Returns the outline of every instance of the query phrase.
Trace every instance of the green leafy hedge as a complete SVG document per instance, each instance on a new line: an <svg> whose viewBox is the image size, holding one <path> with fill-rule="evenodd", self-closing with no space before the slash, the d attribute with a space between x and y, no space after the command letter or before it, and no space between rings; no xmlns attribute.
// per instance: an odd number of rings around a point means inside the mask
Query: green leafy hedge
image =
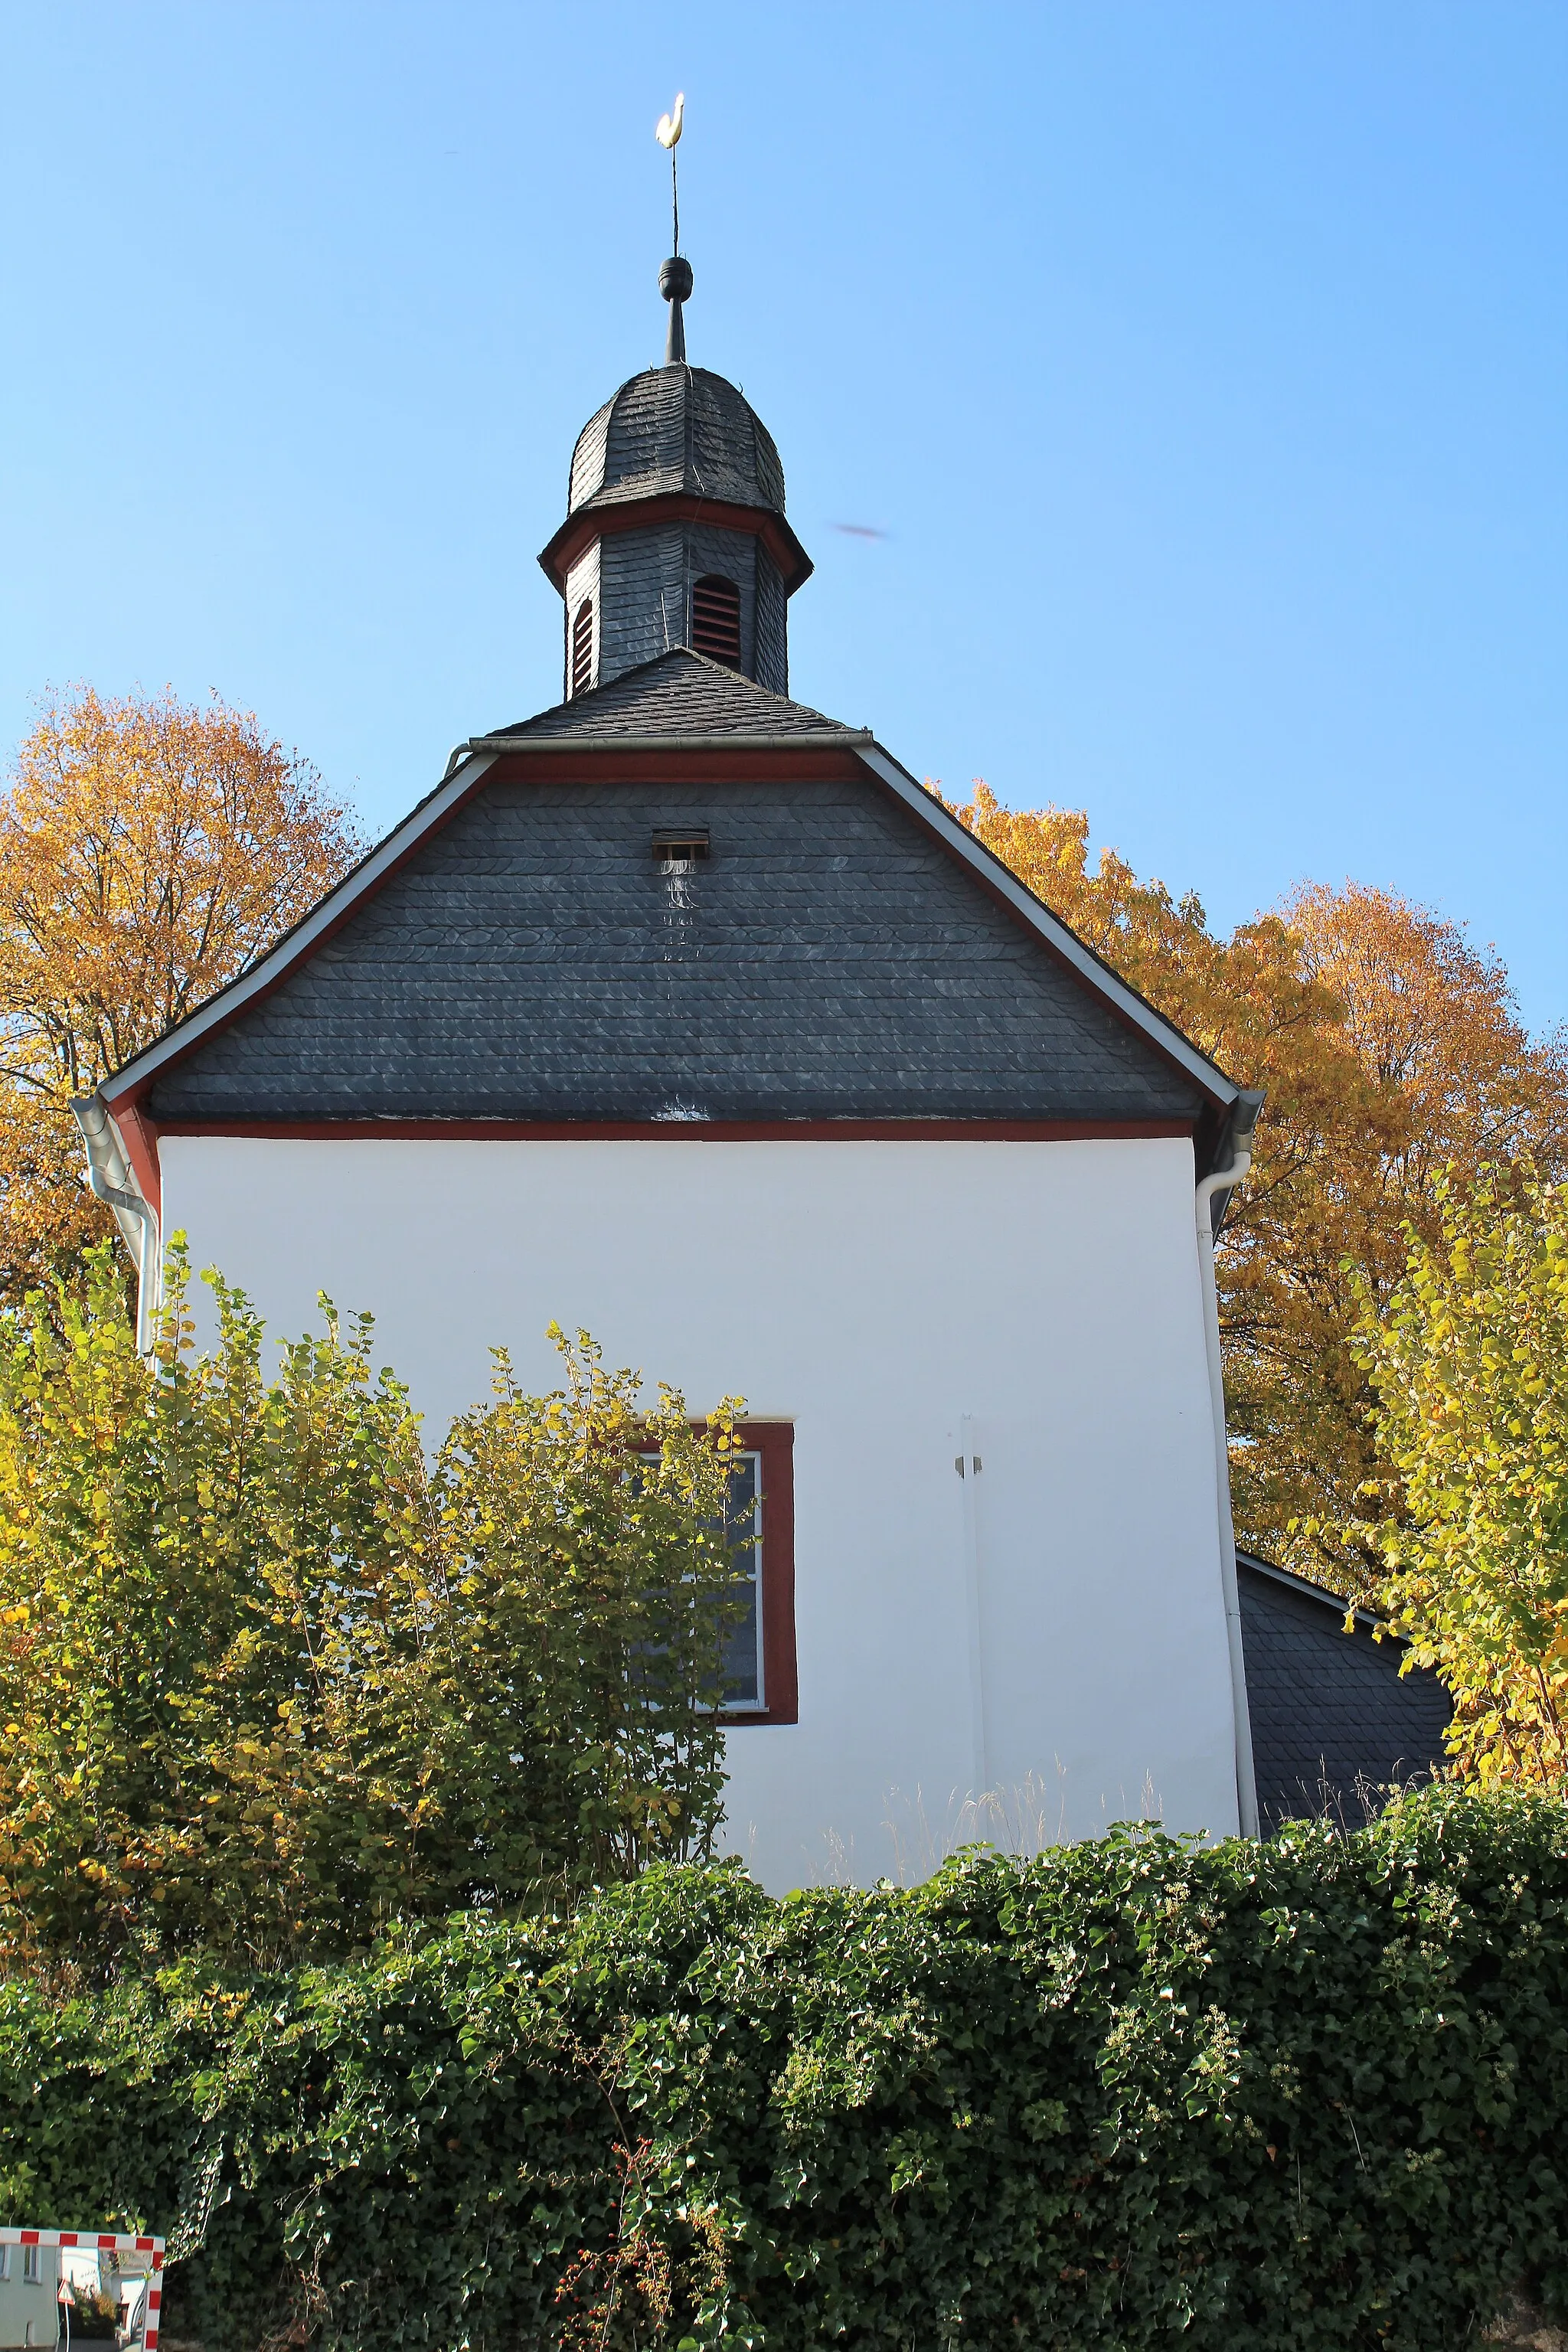
<svg viewBox="0 0 1568 2352"><path fill-rule="evenodd" d="M969 1854L914 1892L822 1890L772 1903L734 1869L658 1870L561 1921L509 1926L473 1916L363 1963L220 1982L196 1966L73 2001L15 1984L0 1992L0 2089L5 2218L23 2222L169 2226L206 2148L224 2147L223 2186L204 2251L174 2271L166 2331L228 2347L317 2327L323 2346L681 2345L994 2347L1373 2347L1450 2352L1521 2283L1553 2308L1568 2305L1568 1810L1548 1800L1440 1790L1403 1801L1353 1838L1317 1826L1205 1852L1136 1832L1021 1864Z"/></svg>

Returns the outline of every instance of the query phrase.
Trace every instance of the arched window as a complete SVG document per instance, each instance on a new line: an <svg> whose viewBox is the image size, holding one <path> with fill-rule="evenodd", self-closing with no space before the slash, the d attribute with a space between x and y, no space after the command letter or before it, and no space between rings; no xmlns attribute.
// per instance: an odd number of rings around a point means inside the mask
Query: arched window
<svg viewBox="0 0 1568 2352"><path fill-rule="evenodd" d="M594 627L594 608L591 597L581 604L573 621L571 649L571 693L574 698L590 688L593 675Z"/></svg>
<svg viewBox="0 0 1568 2352"><path fill-rule="evenodd" d="M693 590L692 611L692 642L696 650L730 666L739 667L741 659L740 614L740 589L732 580L717 574L698 579Z"/></svg>

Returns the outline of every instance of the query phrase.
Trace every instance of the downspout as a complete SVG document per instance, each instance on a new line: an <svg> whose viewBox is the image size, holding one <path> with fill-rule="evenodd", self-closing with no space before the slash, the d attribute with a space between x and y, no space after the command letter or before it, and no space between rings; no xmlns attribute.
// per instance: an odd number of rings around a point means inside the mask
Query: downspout
<svg viewBox="0 0 1568 2352"><path fill-rule="evenodd" d="M85 1139L90 1188L95 1196L112 1210L122 1235L133 1251L137 1267L137 1349L142 1357L154 1349L153 1321L160 1301L158 1228L154 1211L137 1188L116 1129L100 1096L94 1095L72 1098L71 1108Z"/></svg>
<svg viewBox="0 0 1568 2352"><path fill-rule="evenodd" d="M1232 1688L1233 1728L1239 1827L1244 1837L1257 1838L1260 1833L1238 1594L1215 1257L1215 1239L1230 1195L1251 1169L1253 1132L1264 1098L1260 1092L1244 1091L1237 1096L1228 1128L1229 1163L1201 1181L1195 1188L1196 1229L1215 1458L1215 1482L1221 1573Z"/></svg>

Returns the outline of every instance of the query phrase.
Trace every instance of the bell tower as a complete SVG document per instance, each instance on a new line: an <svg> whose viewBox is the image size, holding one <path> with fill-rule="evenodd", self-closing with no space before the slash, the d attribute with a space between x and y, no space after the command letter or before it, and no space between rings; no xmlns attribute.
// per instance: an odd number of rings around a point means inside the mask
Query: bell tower
<svg viewBox="0 0 1568 2352"><path fill-rule="evenodd" d="M772 436L736 386L686 360L684 307L694 285L690 263L677 252L660 267L659 289L670 306L665 364L631 377L585 425L573 451L567 518L539 558L564 603L564 698L573 698L676 646L691 647L782 695L788 691L787 601L814 568L786 520L783 468Z"/></svg>

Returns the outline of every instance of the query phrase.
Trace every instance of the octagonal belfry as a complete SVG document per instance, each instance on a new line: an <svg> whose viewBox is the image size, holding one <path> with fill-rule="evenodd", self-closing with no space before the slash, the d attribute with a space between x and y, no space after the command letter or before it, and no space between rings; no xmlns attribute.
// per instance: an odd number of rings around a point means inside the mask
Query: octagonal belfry
<svg viewBox="0 0 1568 2352"><path fill-rule="evenodd" d="M786 520L784 473L773 440L740 390L721 376L676 358L633 376L588 420L573 452L567 519L541 554L541 563L565 602L565 698L606 684L629 669L676 646L691 646L782 695L788 690L787 599L810 574L812 564ZM672 307L672 345L684 351L684 335L673 332L691 281L684 261L676 278L666 263L660 283Z"/></svg>

